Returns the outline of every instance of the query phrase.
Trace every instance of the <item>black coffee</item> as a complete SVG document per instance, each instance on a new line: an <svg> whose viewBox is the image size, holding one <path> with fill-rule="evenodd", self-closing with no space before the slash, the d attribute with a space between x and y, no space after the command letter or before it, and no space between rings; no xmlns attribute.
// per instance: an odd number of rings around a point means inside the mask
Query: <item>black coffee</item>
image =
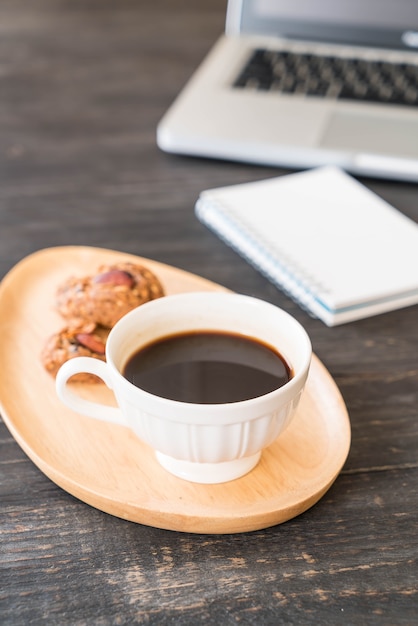
<svg viewBox="0 0 418 626"><path fill-rule="evenodd" d="M213 331L196 331L164 337L142 348L131 356L123 371L124 377L141 389L164 398L190 403L211 404L236 402L260 396L275 390L288 382L292 375L291 369L280 354L271 347L256 340L236 334Z"/></svg>

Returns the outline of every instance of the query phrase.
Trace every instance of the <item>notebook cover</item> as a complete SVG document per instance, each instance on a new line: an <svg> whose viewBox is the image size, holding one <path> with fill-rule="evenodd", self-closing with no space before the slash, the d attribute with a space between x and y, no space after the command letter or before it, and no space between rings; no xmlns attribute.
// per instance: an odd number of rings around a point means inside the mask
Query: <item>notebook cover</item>
<svg viewBox="0 0 418 626"><path fill-rule="evenodd" d="M265 180L202 191L194 209L198 218L281 289L288 293L312 314L331 326L417 303L418 299L418 225L345 172L336 167L330 166Z"/></svg>

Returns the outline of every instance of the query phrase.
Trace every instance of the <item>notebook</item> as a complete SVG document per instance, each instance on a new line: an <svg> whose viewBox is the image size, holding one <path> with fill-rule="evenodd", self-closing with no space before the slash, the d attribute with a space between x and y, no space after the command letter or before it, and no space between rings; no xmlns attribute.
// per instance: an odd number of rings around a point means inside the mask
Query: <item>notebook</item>
<svg viewBox="0 0 418 626"><path fill-rule="evenodd" d="M157 126L157 142L160 148L168 152L300 169L332 164L358 175L418 181L418 2L412 0L228 0L225 31Z"/></svg>
<svg viewBox="0 0 418 626"><path fill-rule="evenodd" d="M283 291L287 293L305 309L330 327L418 303L418 225L341 169L334 166L326 166L266 180L202 191L196 203L195 210L197 218Z"/></svg>

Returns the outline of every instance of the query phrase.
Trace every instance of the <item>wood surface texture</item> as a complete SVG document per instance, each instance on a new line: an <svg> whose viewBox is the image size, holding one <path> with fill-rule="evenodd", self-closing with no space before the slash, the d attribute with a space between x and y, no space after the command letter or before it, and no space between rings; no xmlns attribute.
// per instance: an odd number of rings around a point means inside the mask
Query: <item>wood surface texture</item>
<svg viewBox="0 0 418 626"><path fill-rule="evenodd" d="M286 523L248 533L212 535L169 531L126 521L89 506L56 485L28 458L4 423L0 421L0 623L6 625L210 625L415 625L418 613L418 308L412 307L330 329L307 314L248 265L197 221L192 210L201 189L286 174L287 170L166 155L155 144L156 123L224 27L225 0L30 0L0 0L0 278L28 254L53 246L80 245L108 248L145 257L191 272L231 289L271 301L294 315L307 328L315 352L338 385L348 409L352 432L351 450L342 471L331 488L315 506ZM418 218L418 185L363 178L363 183L417 222Z"/></svg>

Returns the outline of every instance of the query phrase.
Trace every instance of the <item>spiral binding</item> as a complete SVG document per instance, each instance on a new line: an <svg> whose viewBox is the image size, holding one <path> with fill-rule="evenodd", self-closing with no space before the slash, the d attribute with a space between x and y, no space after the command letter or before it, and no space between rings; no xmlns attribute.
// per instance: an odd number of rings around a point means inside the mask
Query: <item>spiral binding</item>
<svg viewBox="0 0 418 626"><path fill-rule="evenodd" d="M235 216L233 209L229 205L228 210L235 218L225 214L222 209L226 204L199 197L195 207L195 212L198 219L210 229L227 245L235 251L283 292L294 300L313 317L323 317L325 311L331 315L332 312L322 299L331 291L313 276L303 269L281 249L280 257L267 241L258 239L252 236L251 230L244 220ZM323 315L317 315L320 309Z"/></svg>

